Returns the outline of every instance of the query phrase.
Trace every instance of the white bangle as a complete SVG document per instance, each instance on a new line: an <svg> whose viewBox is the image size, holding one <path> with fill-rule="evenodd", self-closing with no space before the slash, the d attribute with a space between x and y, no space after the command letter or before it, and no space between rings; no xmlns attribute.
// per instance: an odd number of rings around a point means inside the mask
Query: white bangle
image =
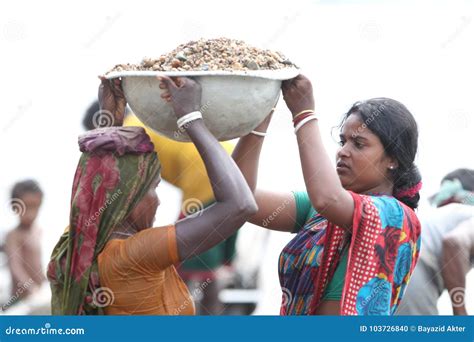
<svg viewBox="0 0 474 342"><path fill-rule="evenodd" d="M250 133L260 137L265 137L267 133L265 132L261 132L253 130Z"/></svg>
<svg viewBox="0 0 474 342"><path fill-rule="evenodd" d="M307 123L312 120L317 120L319 119L315 116L317 115L311 115L309 116L298 123L294 130L295 135L301 127L302 127Z"/></svg>
<svg viewBox="0 0 474 342"><path fill-rule="evenodd" d="M181 128L190 122L198 119L202 119L202 115L200 111L195 111L185 115L177 120L177 125L179 129L183 129Z"/></svg>
<svg viewBox="0 0 474 342"><path fill-rule="evenodd" d="M202 118L202 115L200 111L196 111L189 113L183 116L177 120L177 124L179 127L183 125L183 123L188 121L189 119L194 118L192 119L198 118Z"/></svg>

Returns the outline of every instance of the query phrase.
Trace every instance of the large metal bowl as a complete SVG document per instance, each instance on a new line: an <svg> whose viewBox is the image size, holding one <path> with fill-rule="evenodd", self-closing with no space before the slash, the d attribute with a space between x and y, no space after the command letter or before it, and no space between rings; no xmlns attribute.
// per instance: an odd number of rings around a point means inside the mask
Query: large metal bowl
<svg viewBox="0 0 474 342"><path fill-rule="evenodd" d="M164 90L160 89L157 75L178 76L191 77L202 85L201 110L205 124L212 133L218 140L223 141L240 137L249 133L267 116L278 100L282 81L297 76L299 72L295 67L277 70L235 71L203 71L171 72L137 71L131 71L111 72L105 76L109 79L121 77L125 96L130 107L140 120L149 127L161 134L178 141L191 141L186 133L178 130L176 123L177 119L171 105L162 99L160 95Z"/></svg>

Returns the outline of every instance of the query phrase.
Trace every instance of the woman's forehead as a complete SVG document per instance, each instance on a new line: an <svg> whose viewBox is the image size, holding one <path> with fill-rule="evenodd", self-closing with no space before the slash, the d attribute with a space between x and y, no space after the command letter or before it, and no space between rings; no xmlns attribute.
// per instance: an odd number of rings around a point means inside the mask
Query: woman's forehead
<svg viewBox="0 0 474 342"><path fill-rule="evenodd" d="M352 114L348 116L341 128L341 135L345 137L345 138L352 137L352 138L361 137L369 139L375 137L375 134L367 127L367 123L365 123L361 120L360 115Z"/></svg>

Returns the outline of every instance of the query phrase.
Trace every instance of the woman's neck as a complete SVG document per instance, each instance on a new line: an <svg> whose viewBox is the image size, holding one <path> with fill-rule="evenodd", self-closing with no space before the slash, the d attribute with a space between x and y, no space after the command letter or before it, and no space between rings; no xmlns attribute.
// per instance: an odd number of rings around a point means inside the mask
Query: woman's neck
<svg viewBox="0 0 474 342"><path fill-rule="evenodd" d="M393 194L393 184L381 184L373 188L363 191L363 194L372 195L385 195L392 196Z"/></svg>

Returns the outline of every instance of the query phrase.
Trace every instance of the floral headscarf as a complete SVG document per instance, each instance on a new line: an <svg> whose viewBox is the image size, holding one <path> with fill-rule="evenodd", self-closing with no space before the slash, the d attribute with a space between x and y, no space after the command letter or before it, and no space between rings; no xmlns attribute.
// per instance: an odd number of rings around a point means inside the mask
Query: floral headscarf
<svg viewBox="0 0 474 342"><path fill-rule="evenodd" d="M104 247L115 227L123 222L149 189L152 183L160 173L160 164L152 143L142 127L110 127L93 130L79 137L79 145L82 153L73 182L69 228L63 234L53 251L47 273L52 288L52 313L58 315L102 314L102 310L95 300L100 285L98 273L97 258Z"/></svg>

